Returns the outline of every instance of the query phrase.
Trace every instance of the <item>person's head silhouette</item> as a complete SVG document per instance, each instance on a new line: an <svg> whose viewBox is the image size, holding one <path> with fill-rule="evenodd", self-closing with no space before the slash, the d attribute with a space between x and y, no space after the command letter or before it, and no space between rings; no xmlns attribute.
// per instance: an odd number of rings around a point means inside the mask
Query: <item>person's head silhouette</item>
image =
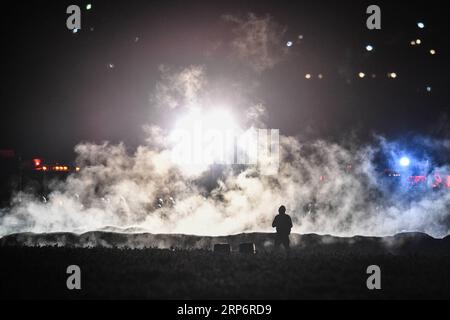
<svg viewBox="0 0 450 320"><path fill-rule="evenodd" d="M279 214L285 214L286 210L285 206L283 205L281 206L280 206L278 210Z"/></svg>

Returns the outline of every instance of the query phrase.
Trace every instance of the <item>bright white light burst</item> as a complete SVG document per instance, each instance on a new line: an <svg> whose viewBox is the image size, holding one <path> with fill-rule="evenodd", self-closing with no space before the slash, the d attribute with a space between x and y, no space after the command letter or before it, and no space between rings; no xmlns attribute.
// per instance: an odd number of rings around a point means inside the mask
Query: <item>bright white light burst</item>
<svg viewBox="0 0 450 320"><path fill-rule="evenodd" d="M234 120L231 114L228 110L224 109L217 109L210 111L204 111L199 108L192 108L188 113L179 119L176 123L175 128L178 129L183 129L190 130L195 128L198 129L200 125L202 127L200 128L208 130L210 129L221 130L233 130L237 128L236 122Z"/></svg>
<svg viewBox="0 0 450 320"><path fill-rule="evenodd" d="M234 157L234 138L240 130L238 125L229 111L225 109L217 109L210 111L204 111L195 107L177 121L169 137L169 141L173 144L172 155L172 160L186 173L192 175L198 174L206 170L213 163L229 163L233 161L228 157Z"/></svg>

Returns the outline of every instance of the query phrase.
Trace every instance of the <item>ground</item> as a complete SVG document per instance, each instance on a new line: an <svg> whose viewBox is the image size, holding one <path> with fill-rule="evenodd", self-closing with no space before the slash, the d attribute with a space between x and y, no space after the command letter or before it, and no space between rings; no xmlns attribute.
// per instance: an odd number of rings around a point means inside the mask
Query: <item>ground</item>
<svg viewBox="0 0 450 320"><path fill-rule="evenodd" d="M288 258L284 253L262 252L252 255L234 252L229 255L216 254L206 250L133 249L46 247L0 247L0 298L58 298L67 299L90 298L197 299L363 299L450 298L450 252L446 255L373 253L350 250L312 250L295 248ZM82 288L78 291L69 291L66 287L66 267L74 264L81 267ZM382 290L368 290L366 286L366 267L373 264L380 265Z"/></svg>

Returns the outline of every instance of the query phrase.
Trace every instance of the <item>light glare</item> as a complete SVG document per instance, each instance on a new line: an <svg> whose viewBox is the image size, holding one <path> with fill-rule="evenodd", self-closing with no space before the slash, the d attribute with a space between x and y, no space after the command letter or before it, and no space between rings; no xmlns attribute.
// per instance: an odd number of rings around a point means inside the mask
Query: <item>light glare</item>
<svg viewBox="0 0 450 320"><path fill-rule="evenodd" d="M410 165L410 159L407 157L402 157L399 162L401 166L406 167Z"/></svg>

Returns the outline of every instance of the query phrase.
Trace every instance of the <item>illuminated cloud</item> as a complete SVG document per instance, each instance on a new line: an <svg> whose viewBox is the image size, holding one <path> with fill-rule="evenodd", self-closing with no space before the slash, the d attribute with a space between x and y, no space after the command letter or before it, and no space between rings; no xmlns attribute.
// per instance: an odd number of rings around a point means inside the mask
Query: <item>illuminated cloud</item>
<svg viewBox="0 0 450 320"><path fill-rule="evenodd" d="M259 73L272 68L283 60L287 55L286 46L283 38L287 29L274 21L270 15L261 16L251 13L245 19L232 15L224 15L223 19L233 25L233 33L234 37L231 42L232 58L242 63L251 67L254 71Z"/></svg>
<svg viewBox="0 0 450 320"><path fill-rule="evenodd" d="M26 193L18 194L13 201L14 205L10 212L0 216L0 235L16 232L52 232L59 231L82 232L99 229L108 226L123 228L131 227L155 233L181 233L211 235L223 235L248 231L270 231L270 223L279 205L285 204L294 222L294 232L345 235L389 235L404 231L422 231L438 237L448 234L450 226L442 221L448 221L450 197L449 190L421 192L412 200L404 194L412 192L408 188L396 190L393 194L378 178L374 163L375 153L381 152L396 165L401 157L399 145L381 138L371 145L364 146L352 145L346 147L338 143L321 140L302 142L298 137L280 136L280 166L278 174L269 176L263 175L257 166L248 166L235 171L225 167L217 178L212 178L210 170L201 175L191 175L181 170L171 161L170 152L166 149L157 150L148 146L140 146L133 152L128 152L123 144L115 145L106 143L99 145L86 143L76 146L77 162L83 169L78 174L70 176L66 183L53 186L47 202L43 202ZM450 145L448 141L426 140L440 148ZM311 210L309 205L313 200L316 204L315 210ZM446 172L450 169L442 167L435 170Z"/></svg>
<svg viewBox="0 0 450 320"><path fill-rule="evenodd" d="M200 97L200 91L206 85L205 71L203 66L192 66L178 70L174 70L166 66L162 65L159 69L161 76L161 80L158 82L154 91L150 98L152 104L157 107L165 107L171 109L182 107L191 108L195 106Z"/></svg>
<svg viewBox="0 0 450 320"><path fill-rule="evenodd" d="M247 125L249 126L253 126L259 128L263 128L266 126L264 122L265 119L266 121L267 116L267 112L266 107L262 104L260 103L255 105L248 108L246 112L246 117Z"/></svg>

